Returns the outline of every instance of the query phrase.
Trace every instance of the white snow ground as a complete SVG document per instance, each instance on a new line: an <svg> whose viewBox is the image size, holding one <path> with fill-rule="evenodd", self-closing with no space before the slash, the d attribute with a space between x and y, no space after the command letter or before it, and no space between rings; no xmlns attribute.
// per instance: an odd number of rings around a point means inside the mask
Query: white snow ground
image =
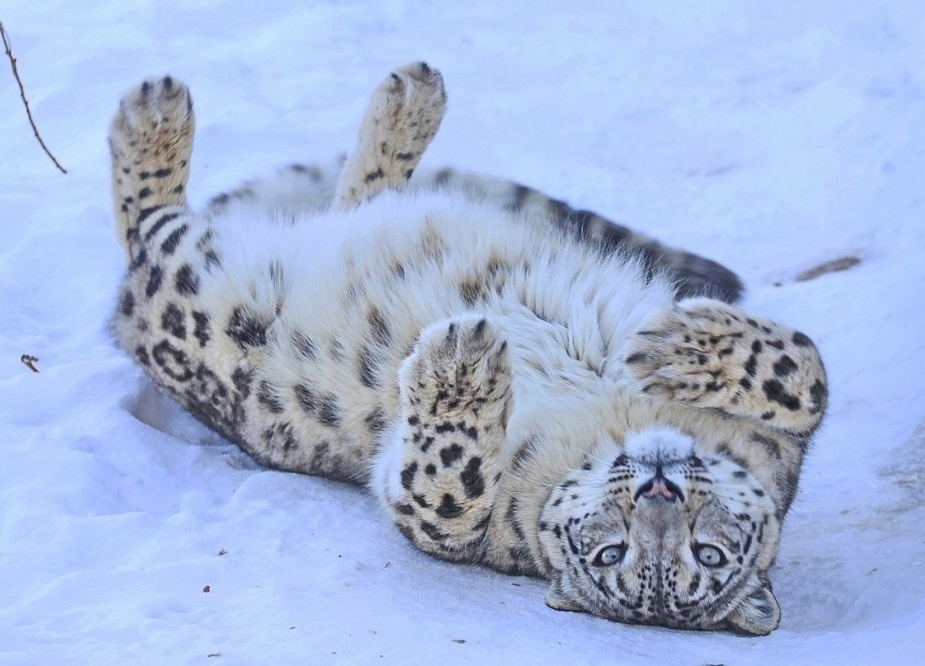
<svg viewBox="0 0 925 666"><path fill-rule="evenodd" d="M40 132L70 174L58 174L32 136L7 61L0 65L0 664L522 663L527 664L925 664L925 210L925 5L919 0L708 0L673 2L515 0L478 3L326 0L310 3L155 0L9 0L0 6ZM368 92L394 65L423 58L444 72L452 107L426 160L512 177L732 266L749 285L745 307L803 329L820 345L831 377L831 412L806 466L772 579L784 613L781 628L765 639L631 627L545 608L543 583L435 561L413 550L359 490L324 480L264 470L167 401L107 337L106 322L123 265L110 214L106 126L122 91L145 76L169 72L191 84L197 104L198 132L191 191L194 203L292 161L326 160L351 144ZM854 268L798 283L799 272L844 255L862 259ZM25 352L39 357L37 375L19 362Z"/></svg>

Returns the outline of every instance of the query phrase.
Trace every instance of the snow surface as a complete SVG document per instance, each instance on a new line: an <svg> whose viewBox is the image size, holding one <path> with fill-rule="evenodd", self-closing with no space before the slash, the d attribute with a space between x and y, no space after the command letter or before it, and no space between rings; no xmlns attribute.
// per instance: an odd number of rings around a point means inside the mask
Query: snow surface
<svg viewBox="0 0 925 666"><path fill-rule="evenodd" d="M925 208L925 4L918 0L706 0L675 2L512 0L478 3L330 0L302 4L272 0L247 4L212 0L7 0L0 8L41 134L70 174L59 175L32 136L7 62L0 67L0 664L522 663L527 664L925 664ZM166 399L110 341L105 327L123 265L110 213L106 126L122 91L145 76L170 72L191 84L199 113L191 190L194 203L289 162L325 160L350 146L370 89L395 65L422 58L444 71L451 109L425 161L506 175L732 266L750 287L744 306L810 333L824 353L832 391L829 417L809 457L772 578L784 614L781 628L765 639L632 627L545 608L543 583L440 562L414 551L358 489L314 478L263 470ZM798 273L846 255L862 260L855 268L800 282ZM39 357L37 375L19 361L25 352Z"/></svg>

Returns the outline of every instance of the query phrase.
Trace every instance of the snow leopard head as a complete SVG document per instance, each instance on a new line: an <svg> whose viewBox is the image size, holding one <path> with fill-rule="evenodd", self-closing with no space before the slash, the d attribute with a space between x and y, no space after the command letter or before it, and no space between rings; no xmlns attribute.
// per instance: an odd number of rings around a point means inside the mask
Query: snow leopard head
<svg viewBox="0 0 925 666"><path fill-rule="evenodd" d="M553 572L546 602L555 609L585 611L612 620L688 629L727 629L761 636L776 629L781 613L766 576L777 550L780 526L773 502L758 480L739 463L723 455L698 453L693 438L673 429L659 428L628 434L621 448L601 447L618 453L605 458L596 453L553 490L540 518L540 542Z"/></svg>

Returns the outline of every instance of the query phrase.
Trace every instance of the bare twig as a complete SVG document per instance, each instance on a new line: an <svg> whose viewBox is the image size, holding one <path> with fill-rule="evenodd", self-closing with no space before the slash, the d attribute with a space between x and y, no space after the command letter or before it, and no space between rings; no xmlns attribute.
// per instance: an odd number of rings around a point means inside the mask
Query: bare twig
<svg viewBox="0 0 925 666"><path fill-rule="evenodd" d="M0 23L0 32L7 57L9 58L14 76L19 87L21 97L31 126L38 141L43 149L61 172L66 174L67 172L55 158L45 144L40 135L32 116L16 64L16 60L13 56L9 39L1 21Z"/></svg>

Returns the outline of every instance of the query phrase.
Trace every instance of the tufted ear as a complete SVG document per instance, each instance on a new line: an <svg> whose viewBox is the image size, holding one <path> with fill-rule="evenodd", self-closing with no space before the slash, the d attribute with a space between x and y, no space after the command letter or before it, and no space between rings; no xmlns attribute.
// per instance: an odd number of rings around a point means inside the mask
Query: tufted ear
<svg viewBox="0 0 925 666"><path fill-rule="evenodd" d="M562 611L576 611L581 612L585 610L575 602L563 595L557 582L552 582L546 594L545 603L551 608Z"/></svg>
<svg viewBox="0 0 925 666"><path fill-rule="evenodd" d="M738 606L734 609L726 619L735 629L748 634L757 635L766 635L776 629L780 620L780 607L774 596L769 583L761 582L756 588L740 601Z"/></svg>

